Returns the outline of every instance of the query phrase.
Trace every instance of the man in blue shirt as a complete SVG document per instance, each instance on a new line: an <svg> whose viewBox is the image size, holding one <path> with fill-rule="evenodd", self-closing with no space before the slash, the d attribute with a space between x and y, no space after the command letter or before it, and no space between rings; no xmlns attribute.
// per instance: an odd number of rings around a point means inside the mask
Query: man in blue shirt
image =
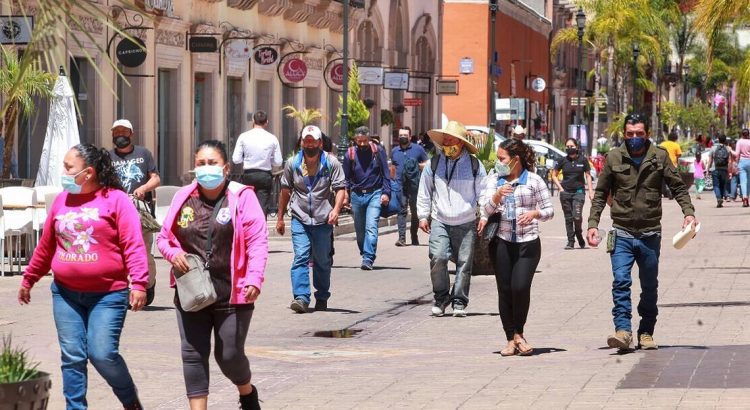
<svg viewBox="0 0 750 410"><path fill-rule="evenodd" d="M351 192L350 199L356 234L357 242L362 257L361 270L372 270L377 247L378 235L378 220L380 216L381 206L387 206L390 200L391 189L390 184L390 178L386 175L388 171L386 152L381 146L370 141L368 128L363 126L355 129L355 145L349 148L344 158L343 166L348 188Z"/></svg>
<svg viewBox="0 0 750 410"><path fill-rule="evenodd" d="M404 127L398 130L398 138L399 146L392 149L391 162L392 175L395 175L395 180L400 182L402 187L401 208L397 218L399 238L395 246L406 246L405 237L407 212L411 211L411 222L410 229L412 245L418 245L418 226L419 222L416 209L416 203L421 171L428 162L428 158L424 149L420 146L411 142L411 131L409 127Z"/></svg>

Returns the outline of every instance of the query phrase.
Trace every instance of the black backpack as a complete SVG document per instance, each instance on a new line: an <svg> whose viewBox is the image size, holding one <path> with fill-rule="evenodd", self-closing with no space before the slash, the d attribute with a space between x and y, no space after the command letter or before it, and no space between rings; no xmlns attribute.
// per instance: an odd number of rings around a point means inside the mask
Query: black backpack
<svg viewBox="0 0 750 410"><path fill-rule="evenodd" d="M722 144L718 145L714 153L714 162L716 167L724 168L728 166L729 160L729 152L725 146Z"/></svg>

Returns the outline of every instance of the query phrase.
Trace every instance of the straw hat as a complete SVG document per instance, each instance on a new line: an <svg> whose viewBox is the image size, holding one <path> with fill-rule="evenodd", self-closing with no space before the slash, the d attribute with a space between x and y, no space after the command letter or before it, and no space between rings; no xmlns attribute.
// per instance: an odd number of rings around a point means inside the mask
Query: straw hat
<svg viewBox="0 0 750 410"><path fill-rule="evenodd" d="M477 154L478 150L474 144L469 138L466 128L460 123L456 121L449 121L443 129L434 129L427 132L431 140L443 147L443 140L445 136L451 136L459 139L463 141L468 152L472 154Z"/></svg>

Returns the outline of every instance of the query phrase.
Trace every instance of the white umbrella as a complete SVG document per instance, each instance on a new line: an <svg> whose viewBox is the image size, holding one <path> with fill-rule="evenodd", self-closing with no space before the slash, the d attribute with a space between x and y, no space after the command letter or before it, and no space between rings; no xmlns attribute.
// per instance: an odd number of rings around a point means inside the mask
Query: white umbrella
<svg viewBox="0 0 750 410"><path fill-rule="evenodd" d="M60 74L54 86L47 128L36 180L35 186L54 186L61 187L61 176L63 172L63 160L65 155L70 148L80 143L73 90L61 67Z"/></svg>

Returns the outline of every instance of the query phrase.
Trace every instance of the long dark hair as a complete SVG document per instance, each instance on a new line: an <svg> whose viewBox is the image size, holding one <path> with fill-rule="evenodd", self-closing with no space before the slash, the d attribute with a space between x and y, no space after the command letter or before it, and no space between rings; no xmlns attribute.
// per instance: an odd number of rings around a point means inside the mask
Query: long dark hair
<svg viewBox="0 0 750 410"><path fill-rule="evenodd" d="M79 144L73 147L78 153L78 156L83 160L86 167L91 167L95 169L96 173L96 178L99 184L105 187L125 191L112 163L110 155L106 149L97 147L91 144Z"/></svg>
<svg viewBox="0 0 750 410"><path fill-rule="evenodd" d="M228 157L225 145L224 143L218 140L205 140L200 143L197 147L194 153L195 155L201 150L205 148L210 148L215 150L219 152L225 164L229 163L228 162Z"/></svg>
<svg viewBox="0 0 750 410"><path fill-rule="evenodd" d="M533 171L536 163L536 157L532 148L521 140L509 138L500 143L499 147L508 152L509 156L512 157L517 156L520 160L523 168L529 171Z"/></svg>

